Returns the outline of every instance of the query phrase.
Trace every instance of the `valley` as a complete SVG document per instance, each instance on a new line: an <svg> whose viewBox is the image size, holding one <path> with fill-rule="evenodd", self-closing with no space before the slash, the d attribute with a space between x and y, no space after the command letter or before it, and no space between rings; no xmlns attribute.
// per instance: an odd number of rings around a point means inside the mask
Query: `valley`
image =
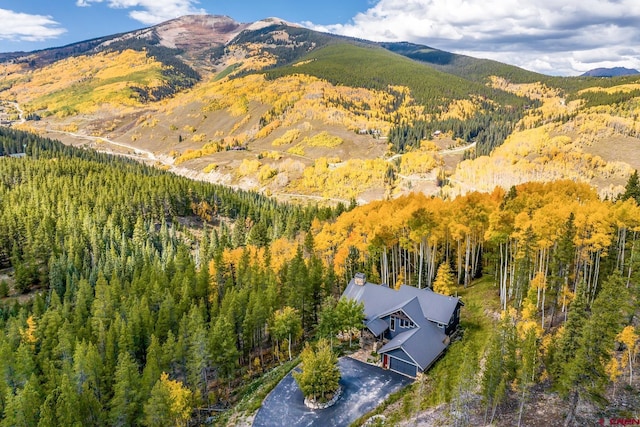
<svg viewBox="0 0 640 427"><path fill-rule="evenodd" d="M343 312L343 291L358 273L392 293L402 287L462 298L459 329L446 338L446 351L405 387L394 392L378 407L355 412L358 425L418 425L588 425L600 419L637 419L640 330L640 155L640 75L551 77L497 62L454 54L412 43L380 43L313 31L275 17L244 24L225 16L192 15L139 30L39 51L0 54L0 360L0 426L139 425L250 425L266 396L285 377L291 393L297 385L288 375L308 353L306 346L323 340L333 357L361 351L363 360L383 366L379 352L360 349L361 331L377 327L361 313ZM411 301L379 318L390 330L413 328ZM423 314L435 332L451 325Z"/></svg>

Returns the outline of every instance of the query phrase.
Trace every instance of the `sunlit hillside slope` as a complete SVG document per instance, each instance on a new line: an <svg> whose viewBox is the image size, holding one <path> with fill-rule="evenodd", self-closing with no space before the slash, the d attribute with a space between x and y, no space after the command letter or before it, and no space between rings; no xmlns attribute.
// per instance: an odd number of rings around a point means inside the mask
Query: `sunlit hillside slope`
<svg viewBox="0 0 640 427"><path fill-rule="evenodd" d="M633 154L637 140L638 76L608 79L548 77L496 62L457 55L424 46L402 43L375 43L311 31L274 18L249 24L240 24L225 16L190 16L134 32L27 54L0 54L0 117L10 124L58 138L67 143L125 155L195 178L303 201L311 199L366 201L394 197L414 191L444 196L531 181L567 179L590 182L604 194L615 195L637 165Z"/></svg>

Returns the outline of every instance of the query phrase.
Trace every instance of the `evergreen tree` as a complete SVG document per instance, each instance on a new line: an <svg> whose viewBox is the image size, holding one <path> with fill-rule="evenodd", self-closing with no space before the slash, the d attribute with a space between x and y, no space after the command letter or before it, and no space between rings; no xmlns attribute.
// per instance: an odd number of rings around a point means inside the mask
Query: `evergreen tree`
<svg viewBox="0 0 640 427"><path fill-rule="evenodd" d="M638 175L638 170L635 170L633 174L629 178L625 187L625 190L621 197L622 200L626 200L631 198L635 200L640 205L640 179Z"/></svg>
<svg viewBox="0 0 640 427"><path fill-rule="evenodd" d="M522 425L522 417L530 390L535 383L539 363L538 358L538 338L536 330L535 323L530 322L527 327L523 332L524 336L521 338L519 348L520 359L517 385L520 393L520 405L518 419L518 426Z"/></svg>
<svg viewBox="0 0 640 427"><path fill-rule="evenodd" d="M309 295L310 299L309 303L311 308L311 315L310 324L314 325L318 323L318 313L322 300L322 289L324 273L324 268L321 259L314 255L312 255L308 261L307 272L308 270L307 286L309 290Z"/></svg>
<svg viewBox="0 0 640 427"><path fill-rule="evenodd" d="M129 426L137 424L142 411L141 402L141 398L144 394L141 385L140 377L136 363L128 352L121 352L119 355L114 377L114 394L109 403L109 420L111 425L116 426Z"/></svg>
<svg viewBox="0 0 640 427"><path fill-rule="evenodd" d="M76 346L73 358L74 362L73 367L73 378L78 389L86 389L88 393L92 393L99 401L104 394L103 385L103 380L104 376L103 369L104 368L102 360L93 343L79 342Z"/></svg>
<svg viewBox="0 0 640 427"><path fill-rule="evenodd" d="M163 350L158 339L154 334L151 337L149 346L146 353L145 364L142 374L141 383L141 391L143 395L148 394L153 386L160 377L161 373L167 369L163 362L163 358L167 356L167 354L163 354Z"/></svg>
<svg viewBox="0 0 640 427"><path fill-rule="evenodd" d="M569 397L570 408L566 420L566 424L573 422L575 411L581 399L588 399L602 404L606 401L604 394L608 379L605 369L610 358L610 354L614 347L617 334L622 330L622 321L628 314L628 302L627 291L622 277L618 274L613 274L602 283L602 288L595 299L591 307L591 314L584 326L578 342L578 347L574 357L567 365L565 369L565 380L561 389L561 394Z"/></svg>
<svg viewBox="0 0 640 427"><path fill-rule="evenodd" d="M207 343L207 331L202 317L195 306L194 306L189 315L189 328L190 334L188 342L187 361L187 373L188 383L198 398L207 399L207 379L208 369L210 362L210 356Z"/></svg>
<svg viewBox="0 0 640 427"><path fill-rule="evenodd" d="M464 358L458 372L455 388L452 394L452 398L450 406L451 410L451 414L454 421L453 426L468 426L470 422L471 407L477 386L478 359L472 355L477 352L472 341L468 341L464 346L462 350L467 357Z"/></svg>
<svg viewBox="0 0 640 427"><path fill-rule="evenodd" d="M336 301L332 298L327 298L322 305L322 310L320 311L318 327L318 335L323 338L329 338L331 346L332 348L332 340L339 330L340 324L336 307Z"/></svg>
<svg viewBox="0 0 640 427"><path fill-rule="evenodd" d="M236 342L231 323L223 316L219 316L211 328L209 340L209 350L213 367L221 378L229 379L234 372L238 362L239 353L236 346Z"/></svg>
<svg viewBox="0 0 640 427"><path fill-rule="evenodd" d="M571 364L579 346L579 341L582 334L582 330L587 319L587 304L586 285L581 281L576 290L575 297L569 306L567 316L567 320L559 332L560 336L556 340L556 344L552 353L552 358L546 361L549 368L549 372L556 385L557 390L569 391L571 384L569 366Z"/></svg>
<svg viewBox="0 0 640 427"><path fill-rule="evenodd" d="M307 344L301 355L301 372L294 372L293 375L301 390L304 396L318 402L326 402L332 398L339 388L340 373L337 362L337 357L332 351L329 344L326 339L321 339L317 344L315 352L312 347Z"/></svg>
<svg viewBox="0 0 640 427"><path fill-rule="evenodd" d="M352 335L363 328L365 316L364 313L364 303L355 301L355 300L347 298L341 298L336 305L336 314L339 324L340 331L349 335L350 347L352 342Z"/></svg>
<svg viewBox="0 0 640 427"><path fill-rule="evenodd" d="M514 312L503 312L502 317L488 345L485 358L486 362L481 384L481 390L483 399L486 406L485 415L485 420L489 418L487 422L492 423L498 407L506 397L506 392L511 382L515 379L517 364L516 357L517 339L514 316Z"/></svg>
<svg viewBox="0 0 640 427"><path fill-rule="evenodd" d="M84 421L81 416L82 411L79 405L80 399L79 395L72 385L72 382L67 374L62 374L61 381L55 393L56 399L54 405L54 415L56 423L52 425L65 426L78 426L83 425Z"/></svg>
<svg viewBox="0 0 640 427"><path fill-rule="evenodd" d="M15 396L11 393L7 396L4 411L4 415L0 422L0 426L37 426L40 415L40 407L43 400L37 377L34 373L22 389L17 389Z"/></svg>

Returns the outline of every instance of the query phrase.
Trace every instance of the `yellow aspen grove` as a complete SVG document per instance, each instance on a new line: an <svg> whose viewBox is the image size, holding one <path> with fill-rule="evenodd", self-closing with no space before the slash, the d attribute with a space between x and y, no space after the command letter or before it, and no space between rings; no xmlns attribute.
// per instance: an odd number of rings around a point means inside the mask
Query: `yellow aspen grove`
<svg viewBox="0 0 640 427"><path fill-rule="evenodd" d="M615 393L615 386L618 379L623 373L619 362L615 355L612 355L611 359L610 359L605 368L605 371L609 379L614 385L614 395Z"/></svg>
<svg viewBox="0 0 640 427"><path fill-rule="evenodd" d="M617 336L616 339L626 346L624 351L625 355L622 360L622 368L629 367L629 385L631 385L633 380L633 366L635 355L639 345L639 336L634 327L628 324Z"/></svg>
<svg viewBox="0 0 640 427"><path fill-rule="evenodd" d="M191 411L190 401L192 392L183 386L181 382L173 380L169 380L167 374L163 373L160 380L164 383L168 390L171 400L171 413L174 415L177 425L181 425L189 419Z"/></svg>

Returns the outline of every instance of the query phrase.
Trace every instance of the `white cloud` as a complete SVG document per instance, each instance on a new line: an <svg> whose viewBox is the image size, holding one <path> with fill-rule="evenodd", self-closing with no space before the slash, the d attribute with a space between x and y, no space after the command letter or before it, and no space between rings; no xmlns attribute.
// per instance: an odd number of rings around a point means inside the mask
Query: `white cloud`
<svg viewBox="0 0 640 427"><path fill-rule="evenodd" d="M379 0L367 11L357 14L348 23L320 26L308 22L303 25L323 31L380 41L409 41L468 55L493 59L549 74L577 74L589 69L595 64L608 64L640 68L640 57L637 52L611 57L613 53L637 46L640 41L640 2L636 0L540 0L533 2L529 0Z"/></svg>
<svg viewBox="0 0 640 427"><path fill-rule="evenodd" d="M77 0L76 5L80 7L87 7L94 3L106 3L110 8L125 9L136 9L129 12L129 17L147 25L152 25L185 15L194 14L202 14L207 13L202 9L200 9L195 6L199 2L196 0Z"/></svg>
<svg viewBox="0 0 640 427"><path fill-rule="evenodd" d="M55 21L50 16L26 14L4 9L0 9L0 22L3 22L0 26L0 39L20 41L41 41L56 38L67 31L64 28L60 27L59 23Z"/></svg>

